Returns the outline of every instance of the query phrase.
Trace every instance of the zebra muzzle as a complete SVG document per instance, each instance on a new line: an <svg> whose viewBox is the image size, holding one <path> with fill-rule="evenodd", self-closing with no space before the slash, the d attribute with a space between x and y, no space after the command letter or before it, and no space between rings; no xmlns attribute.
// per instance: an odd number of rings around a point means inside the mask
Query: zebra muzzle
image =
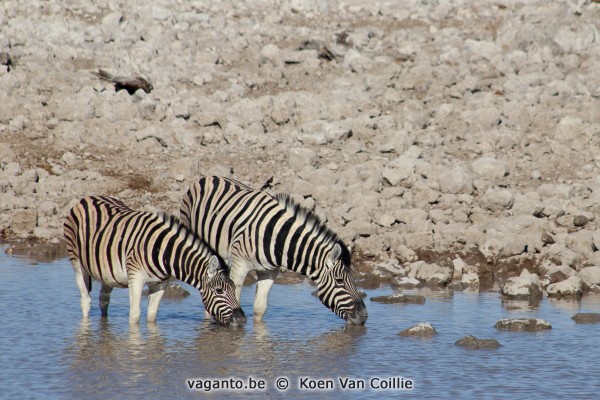
<svg viewBox="0 0 600 400"><path fill-rule="evenodd" d="M236 308L235 310L234 308L232 315L231 314L229 325L234 326L240 326L246 323L247 319L242 309L243 308Z"/></svg>
<svg viewBox="0 0 600 400"><path fill-rule="evenodd" d="M366 307L363 305L356 305L352 311L348 312L346 317L346 321L354 325L364 325L368 318L368 313Z"/></svg>

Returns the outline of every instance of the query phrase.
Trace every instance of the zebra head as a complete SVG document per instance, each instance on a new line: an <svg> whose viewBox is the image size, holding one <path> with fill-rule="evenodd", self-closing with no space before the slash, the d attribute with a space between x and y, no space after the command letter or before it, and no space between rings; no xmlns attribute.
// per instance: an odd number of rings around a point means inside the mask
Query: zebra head
<svg viewBox="0 0 600 400"><path fill-rule="evenodd" d="M218 323L228 326L238 326L246 323L246 317L235 295L235 286L229 277L221 267L216 255L211 256L204 274L200 291L205 309Z"/></svg>
<svg viewBox="0 0 600 400"><path fill-rule="evenodd" d="M344 256L342 253L342 248L339 243L336 243L329 255L325 257L324 264L316 272L315 280L318 288L317 291L318 296L322 303L334 312L335 314L344 319L349 323L357 325L363 325L366 321L368 317L368 313L362 298L356 288L354 275L350 266L350 259L348 250L344 248Z"/></svg>

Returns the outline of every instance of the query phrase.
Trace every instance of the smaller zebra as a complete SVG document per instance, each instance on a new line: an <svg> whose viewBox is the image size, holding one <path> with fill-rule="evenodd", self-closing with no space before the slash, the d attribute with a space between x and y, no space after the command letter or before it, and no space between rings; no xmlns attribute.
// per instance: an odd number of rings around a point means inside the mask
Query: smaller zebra
<svg viewBox="0 0 600 400"><path fill-rule="evenodd" d="M218 322L224 325L239 325L245 322L246 318L235 295L235 286L227 274L222 261L206 243L173 216L133 210L117 199L100 196L89 196L81 199L69 212L64 224L64 232L69 258L75 271L77 284L81 294L81 308L84 319L88 316L91 302L90 295L92 277L101 283L99 302L102 315L107 317L111 291L114 287L129 288L130 311L129 322L134 325L139 322L142 289L146 283L149 288L148 322L155 322L159 304L169 279L177 279L193 286L199 290L206 311Z"/></svg>

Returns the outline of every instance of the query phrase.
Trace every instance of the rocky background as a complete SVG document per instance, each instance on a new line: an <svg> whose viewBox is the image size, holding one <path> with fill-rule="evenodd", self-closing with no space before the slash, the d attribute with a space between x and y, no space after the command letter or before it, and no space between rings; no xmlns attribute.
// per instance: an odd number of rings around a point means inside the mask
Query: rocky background
<svg viewBox="0 0 600 400"><path fill-rule="evenodd" d="M36 238L60 244L64 213L78 197L91 194L114 195L136 208L177 212L185 190L203 174L227 175L259 189L272 177L271 192L288 192L323 218L353 249L361 283L388 281L401 286L430 284L487 288L501 277L510 278L502 289L506 296L578 295L600 283L600 235L596 215L600 209L600 4L596 1L435 1L284 0L280 1L143 1L0 1L0 232L5 239ZM121 76L144 76L152 82L153 90L129 95L90 73L100 68Z"/></svg>

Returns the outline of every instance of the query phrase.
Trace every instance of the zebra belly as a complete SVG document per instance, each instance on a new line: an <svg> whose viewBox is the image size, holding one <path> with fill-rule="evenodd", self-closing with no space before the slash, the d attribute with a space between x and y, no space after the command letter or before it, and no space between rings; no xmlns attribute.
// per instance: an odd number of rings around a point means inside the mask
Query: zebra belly
<svg viewBox="0 0 600 400"><path fill-rule="evenodd" d="M96 280L108 286L112 287L127 288L128 286L128 275L126 269L120 264L110 266L106 265L83 266L87 272Z"/></svg>

